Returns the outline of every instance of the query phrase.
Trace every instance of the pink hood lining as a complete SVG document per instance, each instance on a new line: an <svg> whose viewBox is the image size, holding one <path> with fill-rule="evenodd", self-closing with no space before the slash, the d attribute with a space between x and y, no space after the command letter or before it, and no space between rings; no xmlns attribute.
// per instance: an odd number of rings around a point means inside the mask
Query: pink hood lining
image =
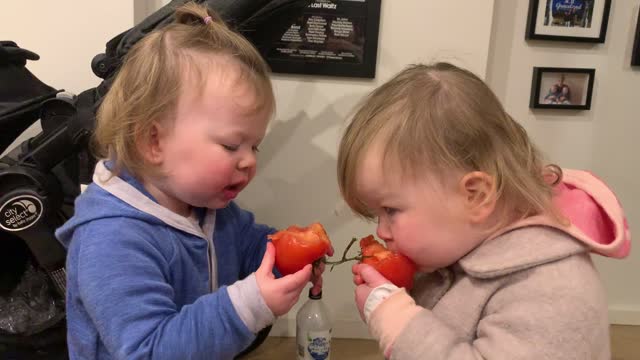
<svg viewBox="0 0 640 360"><path fill-rule="evenodd" d="M510 225L490 237L494 238L515 229L529 226L540 225L550 226L566 233L587 245L592 251L605 256L616 258L625 258L630 252L630 231L620 203L613 192L600 180L589 172L569 169L563 169L563 181L555 187L554 204L569 221L571 225L567 226L560 224L547 215L540 215L527 218Z"/></svg>

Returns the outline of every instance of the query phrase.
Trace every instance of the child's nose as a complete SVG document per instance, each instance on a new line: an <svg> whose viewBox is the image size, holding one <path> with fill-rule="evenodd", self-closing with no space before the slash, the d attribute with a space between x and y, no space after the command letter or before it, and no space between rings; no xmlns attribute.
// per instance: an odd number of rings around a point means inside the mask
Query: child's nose
<svg viewBox="0 0 640 360"><path fill-rule="evenodd" d="M250 169L255 167L257 162L256 154L252 151L247 153L242 156L238 163L238 169L241 170L245 170Z"/></svg>
<svg viewBox="0 0 640 360"><path fill-rule="evenodd" d="M378 225L376 231L377 236L382 240L386 242L388 242L392 240L391 231L390 233L389 227L386 221L382 217L378 217Z"/></svg>

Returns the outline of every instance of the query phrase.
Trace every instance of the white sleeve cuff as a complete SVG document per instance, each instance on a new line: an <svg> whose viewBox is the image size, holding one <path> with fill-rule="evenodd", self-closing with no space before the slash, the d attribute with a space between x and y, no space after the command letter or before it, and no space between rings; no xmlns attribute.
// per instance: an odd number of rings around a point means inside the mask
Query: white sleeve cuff
<svg viewBox="0 0 640 360"><path fill-rule="evenodd" d="M367 298L364 305L364 309L365 321L368 325L370 316L377 306L385 300L393 293L400 288L390 283L385 283L373 289Z"/></svg>
<svg viewBox="0 0 640 360"><path fill-rule="evenodd" d="M238 315L248 328L255 334L275 321L275 316L266 304L260 292L254 272L244 279L236 282L227 287L227 291L234 307Z"/></svg>

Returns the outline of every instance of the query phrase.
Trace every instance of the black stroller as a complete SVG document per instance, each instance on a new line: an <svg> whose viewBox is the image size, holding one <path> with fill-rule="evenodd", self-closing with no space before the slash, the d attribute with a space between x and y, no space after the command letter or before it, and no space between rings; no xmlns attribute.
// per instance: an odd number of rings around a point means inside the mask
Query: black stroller
<svg viewBox="0 0 640 360"><path fill-rule="evenodd" d="M93 72L103 80L99 86L87 90L76 96L48 86L35 77L26 67L27 60L38 60L38 55L10 41L0 41L0 153L4 152L17 137L39 119L41 123L42 132L18 145L0 159L0 359L66 359L66 332L64 308L65 280L65 250L54 237L54 230L72 216L74 199L80 194L80 185L90 183L95 161L88 148L94 124L95 110L108 90L121 61L131 47L146 34L171 22L174 9L188 0L173 0L131 29L118 35L106 44L106 52L95 57L91 64ZM242 33L264 54L269 50L269 45L286 31L312 0L198 0L218 12L233 27ZM266 327L243 354L252 350L263 342L270 329Z"/></svg>

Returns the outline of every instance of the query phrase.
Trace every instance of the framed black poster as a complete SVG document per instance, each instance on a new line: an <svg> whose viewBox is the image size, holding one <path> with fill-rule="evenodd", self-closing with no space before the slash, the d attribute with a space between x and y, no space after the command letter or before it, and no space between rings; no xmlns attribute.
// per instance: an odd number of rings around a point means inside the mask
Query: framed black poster
<svg viewBox="0 0 640 360"><path fill-rule="evenodd" d="M264 55L274 73L288 73L370 78L374 78L376 68L381 0L313 0L306 9Z"/></svg>

